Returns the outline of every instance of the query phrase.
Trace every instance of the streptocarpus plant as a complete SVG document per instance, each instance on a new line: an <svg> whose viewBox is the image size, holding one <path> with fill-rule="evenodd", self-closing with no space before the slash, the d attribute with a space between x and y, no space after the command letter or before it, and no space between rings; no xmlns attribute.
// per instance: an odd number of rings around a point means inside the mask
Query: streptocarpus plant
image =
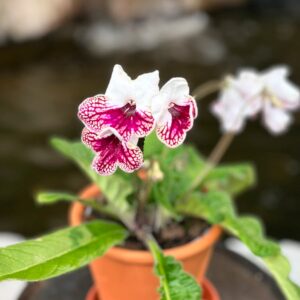
<svg viewBox="0 0 300 300"><path fill-rule="evenodd" d="M38 194L37 201L43 204L54 203L61 200L70 202L78 201L99 213L104 219L95 219L79 226L64 229L37 239L0 249L0 280L13 279L33 281L51 278L76 269L103 255L111 246L122 245L128 236L135 236L152 254L156 263L155 272L159 278L161 299L172 300L201 299L201 289L192 276L184 272L180 264L172 257L164 255L160 246L154 238L155 234L170 222L179 222L191 216L204 220L210 224L219 224L226 231L241 240L252 252L263 260L288 300L300 300L300 288L289 279L290 266L277 243L265 237L261 223L253 216L239 216L233 202L235 196L255 184L255 172L250 164L219 165L220 160L236 134L240 133L245 126L246 119L262 114L264 124L273 134L284 133L291 121L289 112L299 107L300 101L299 89L287 80L288 70L283 66L261 74L248 70L240 72L236 77L227 77L222 81L204 85L197 90L195 98L200 98L209 93L221 90L221 95L212 107L212 111L220 119L224 135L207 160L191 146L182 145L187 133L192 127L198 112L196 101L190 94L187 82L182 78L173 78L159 90L159 71L140 75L134 81L124 72L121 66L115 65L106 93L86 99L79 107L78 117L83 123L82 142L72 142L57 138L52 139L51 143L57 150L75 162L94 184L98 185L105 200L93 199L80 199L76 194L48 192Z"/></svg>

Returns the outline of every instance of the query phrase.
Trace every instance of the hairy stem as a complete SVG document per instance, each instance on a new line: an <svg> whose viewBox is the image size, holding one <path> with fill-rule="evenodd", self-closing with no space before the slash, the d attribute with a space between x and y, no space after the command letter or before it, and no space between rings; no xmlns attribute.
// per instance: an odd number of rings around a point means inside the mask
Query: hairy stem
<svg viewBox="0 0 300 300"><path fill-rule="evenodd" d="M224 82L219 80L213 80L196 87L196 88L193 92L193 97L197 100L199 100L213 93L217 92L224 86Z"/></svg>

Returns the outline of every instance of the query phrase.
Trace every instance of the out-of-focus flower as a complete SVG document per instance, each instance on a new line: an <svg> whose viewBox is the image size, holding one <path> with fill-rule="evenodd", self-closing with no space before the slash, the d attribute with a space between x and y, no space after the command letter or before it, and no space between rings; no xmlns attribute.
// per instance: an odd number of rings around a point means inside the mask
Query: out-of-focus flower
<svg viewBox="0 0 300 300"><path fill-rule="evenodd" d="M287 67L282 66L270 70L262 75L262 79L265 85L265 89L262 100L263 118L264 123L271 132L275 134L279 134L286 131L288 127L292 121L292 117L289 112L293 111L298 109L300 105L300 93L299 88L287 79L289 75L289 71Z"/></svg>
<svg viewBox="0 0 300 300"><path fill-rule="evenodd" d="M153 100L152 111L156 121L156 132L159 139L169 147L177 147L183 142L186 136L186 132L192 128L194 119L197 115L197 106L194 98L189 95L189 87L187 81L182 78L171 78L161 89L158 96Z"/></svg>
<svg viewBox="0 0 300 300"><path fill-rule="evenodd" d="M112 175L116 171L117 167L126 172L130 173L138 169L142 166L143 162L143 154L140 148L137 146L138 138L134 136L128 141L125 141L115 129L111 128L107 128L103 130L98 134L94 132L89 130L88 128L84 128L82 134L82 142L92 149L96 154L92 166L96 172L102 175Z"/></svg>
<svg viewBox="0 0 300 300"><path fill-rule="evenodd" d="M154 126L154 119L151 112L151 100L158 94L159 90L158 84L159 82L159 74L157 70L151 73L142 74L133 81L124 71L120 65L115 65L112 74L110 82L104 95L99 95L86 99L79 107L78 115L81 120L90 131L98 132L109 127L114 128L127 142L133 134L138 137L144 137L150 133Z"/></svg>
<svg viewBox="0 0 300 300"><path fill-rule="evenodd" d="M260 112L262 112L263 122L269 131L274 134L279 134L286 131L292 119L289 112L297 109L300 104L300 96L299 89L287 79L289 72L286 67L276 67L266 72L259 74L253 71L246 70L241 72L236 78L230 77L225 80L225 85L218 100L212 105L212 112L220 119L223 132L230 132L239 133L243 128L248 117L254 117Z"/></svg>

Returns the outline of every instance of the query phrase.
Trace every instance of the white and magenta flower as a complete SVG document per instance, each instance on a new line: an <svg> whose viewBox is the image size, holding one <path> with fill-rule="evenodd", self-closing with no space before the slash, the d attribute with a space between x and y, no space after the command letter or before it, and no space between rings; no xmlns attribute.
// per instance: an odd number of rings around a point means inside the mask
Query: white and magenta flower
<svg viewBox="0 0 300 300"><path fill-rule="evenodd" d="M228 77L225 82L225 86L221 93L219 100L214 103L212 107L212 112L220 119L223 132L230 132L239 133L243 128L248 117L254 117L260 112L262 113L263 123L272 134L279 134L285 132L293 119L288 112L298 109L300 102L300 96L299 89L286 78L289 74L287 67L277 67L261 74L249 70L240 72L237 78Z"/></svg>
<svg viewBox="0 0 300 300"><path fill-rule="evenodd" d="M151 112L151 101L159 92L158 82L159 84L159 74L157 70L151 73L142 74L133 81L124 71L120 65L115 65L112 74L109 84L105 93L88 98L79 106L78 116L88 129L95 132L99 132L105 128L112 127L127 141L134 135L138 137L144 137L150 133L154 127L154 119Z"/></svg>
<svg viewBox="0 0 300 300"><path fill-rule="evenodd" d="M161 89L157 97L153 100L152 107L152 112L156 122L156 132L158 137L163 143L172 148L180 145L184 140L186 136L186 132L192 128L193 122L197 115L197 106L194 98L189 95L189 87L187 81L182 78L171 78Z"/></svg>
<svg viewBox="0 0 300 300"><path fill-rule="evenodd" d="M138 139L136 136L132 136L129 141L125 141L115 129L111 128L106 128L99 133L91 131L87 128L84 128L82 134L82 142L90 148L96 153L92 166L97 173L101 175L111 175L116 171L117 167L126 172L130 173L140 168L143 163L143 154L141 150L137 145Z"/></svg>
<svg viewBox="0 0 300 300"><path fill-rule="evenodd" d="M169 81L159 90L159 76L158 71L141 75L133 80L126 74L120 65L115 65L109 84L105 93L86 99L80 104L78 115L85 127L82 133L82 141L96 153L93 163L93 168L101 175L112 175L118 167L126 172L132 172L140 168L143 163L143 153L137 145L138 139L148 136L155 126L158 138L169 147L177 147L184 141L187 131L190 130L197 115L197 108L195 100L189 93L189 86L184 78L174 78Z"/></svg>

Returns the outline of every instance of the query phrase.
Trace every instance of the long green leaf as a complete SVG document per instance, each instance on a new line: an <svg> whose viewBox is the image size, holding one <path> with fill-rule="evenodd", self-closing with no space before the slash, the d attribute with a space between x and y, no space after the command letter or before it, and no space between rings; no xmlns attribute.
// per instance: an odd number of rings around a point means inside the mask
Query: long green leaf
<svg viewBox="0 0 300 300"><path fill-rule="evenodd" d="M75 227L67 228L36 239L27 241L0 249L0 280L14 279L30 281L44 280L53 277L69 272L85 265L96 258L103 255L109 248L123 241L127 237L127 232L122 226L112 223L100 221L94 221Z"/></svg>
<svg viewBox="0 0 300 300"><path fill-rule="evenodd" d="M98 202L94 199L82 199L77 195L72 194L63 192L41 192L36 195L36 199L37 203L44 205L53 204L61 201L70 202L78 202L85 206L87 206L91 207L97 211L104 214L118 219L119 217L117 213L114 208L110 205L106 203L102 204Z"/></svg>
<svg viewBox="0 0 300 300"><path fill-rule="evenodd" d="M232 202L229 196L222 192L214 192L203 194L196 192L183 201L178 203L177 208L180 213L202 218L213 224L218 224L242 241L254 254L263 260L288 300L300 300L300 288L289 279L290 269L288 261L282 254L279 245L273 241L265 238L262 225L259 220L253 217L245 216L239 217L236 213Z"/></svg>
<svg viewBox="0 0 300 300"><path fill-rule="evenodd" d="M287 259L284 255L280 254L275 256L264 258L263 259L268 269L275 279L282 290L284 294L288 300L300 300L300 287L295 284L290 278L291 267Z"/></svg>
<svg viewBox="0 0 300 300"><path fill-rule="evenodd" d="M52 138L51 141L52 146L61 153L76 163L86 174L90 179L98 185L102 192L106 197L111 204L118 208L118 210L122 211L126 211L130 209L127 199L128 196L133 193L133 186L130 181L125 179L125 177L118 174L115 174L111 176L101 176L96 173L91 167L93 159L95 154L88 148L80 142L71 142L63 139L57 138Z"/></svg>
<svg viewBox="0 0 300 300"><path fill-rule="evenodd" d="M171 256L165 256L157 245L155 241L150 240L148 244L152 254L155 260L155 274L159 277L160 281L160 285L159 292L161 296L161 300L197 300L201 299L201 289L194 278L189 274L184 271L180 263Z"/></svg>

